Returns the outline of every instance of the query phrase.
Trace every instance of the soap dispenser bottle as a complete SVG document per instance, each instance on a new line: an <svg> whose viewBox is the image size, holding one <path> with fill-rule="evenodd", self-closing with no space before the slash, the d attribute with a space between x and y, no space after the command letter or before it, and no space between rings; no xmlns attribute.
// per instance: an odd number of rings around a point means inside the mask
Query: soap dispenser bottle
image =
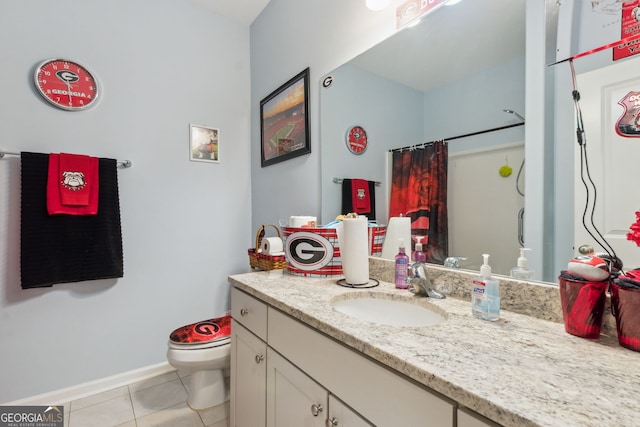
<svg viewBox="0 0 640 427"><path fill-rule="evenodd" d="M395 287L398 289L408 289L407 279L409 263L409 258L405 251L404 239L400 238L399 241L399 248L398 253L395 257Z"/></svg>
<svg viewBox="0 0 640 427"><path fill-rule="evenodd" d="M522 280L534 280L534 271L528 267L528 261L525 255L525 251L529 251L529 248L520 248L520 256L517 260L517 266L511 269L510 274L511 277Z"/></svg>
<svg viewBox="0 0 640 427"><path fill-rule="evenodd" d="M423 240L424 236L418 236L417 235L416 240L415 250L413 254L413 261L416 262L426 263L426 255L423 251L422 238Z"/></svg>
<svg viewBox="0 0 640 427"><path fill-rule="evenodd" d="M473 279L472 284L472 314L476 317L486 320L493 321L498 320L500 315L500 306L499 281L491 276L491 268L488 262L489 258L489 254L483 254L483 264L480 269L480 275Z"/></svg>

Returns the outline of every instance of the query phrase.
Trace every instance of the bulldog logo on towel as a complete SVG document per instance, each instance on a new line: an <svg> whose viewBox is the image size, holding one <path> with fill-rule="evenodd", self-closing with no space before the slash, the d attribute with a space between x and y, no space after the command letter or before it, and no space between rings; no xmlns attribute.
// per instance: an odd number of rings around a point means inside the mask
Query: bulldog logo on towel
<svg viewBox="0 0 640 427"><path fill-rule="evenodd" d="M62 178L63 178L61 182L64 187L69 190L76 191L83 189L86 185L84 173L77 172L66 171L62 173Z"/></svg>
<svg viewBox="0 0 640 427"><path fill-rule="evenodd" d="M364 200L365 198L365 190L360 188L358 189L357 190L357 198L360 200Z"/></svg>

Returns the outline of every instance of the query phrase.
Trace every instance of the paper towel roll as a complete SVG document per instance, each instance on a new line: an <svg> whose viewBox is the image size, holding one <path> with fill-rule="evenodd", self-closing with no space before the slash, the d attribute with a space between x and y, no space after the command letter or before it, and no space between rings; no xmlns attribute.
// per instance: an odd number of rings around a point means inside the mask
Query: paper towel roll
<svg viewBox="0 0 640 427"><path fill-rule="evenodd" d="M392 217L389 222L383 244L381 258L394 260L399 248L399 239L402 238L404 242L406 254L407 254L411 260L411 219L408 217Z"/></svg>
<svg viewBox="0 0 640 427"><path fill-rule="evenodd" d="M342 227L338 227L338 234L340 251L344 276L347 283L353 285L359 285L368 283L369 279L368 240L368 221L366 216L360 216L356 218L347 218L342 221Z"/></svg>
<svg viewBox="0 0 640 427"><path fill-rule="evenodd" d="M269 255L279 255L283 254L284 247L283 246L283 240L279 237L266 237L262 239L260 248L264 254Z"/></svg>
<svg viewBox="0 0 640 427"><path fill-rule="evenodd" d="M311 222L315 228L315 224L317 224L317 218L313 216L290 216L289 219L289 227L295 228L299 228L305 226L310 226Z"/></svg>

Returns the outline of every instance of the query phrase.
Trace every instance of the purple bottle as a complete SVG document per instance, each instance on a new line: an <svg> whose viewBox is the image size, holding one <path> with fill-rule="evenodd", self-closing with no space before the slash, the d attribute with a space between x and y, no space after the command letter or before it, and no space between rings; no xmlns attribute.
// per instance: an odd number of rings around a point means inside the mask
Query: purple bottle
<svg viewBox="0 0 640 427"><path fill-rule="evenodd" d="M407 289L408 285L406 280L407 278L409 263L409 258L405 251L404 240L399 238L399 251L395 258L395 287L398 289Z"/></svg>

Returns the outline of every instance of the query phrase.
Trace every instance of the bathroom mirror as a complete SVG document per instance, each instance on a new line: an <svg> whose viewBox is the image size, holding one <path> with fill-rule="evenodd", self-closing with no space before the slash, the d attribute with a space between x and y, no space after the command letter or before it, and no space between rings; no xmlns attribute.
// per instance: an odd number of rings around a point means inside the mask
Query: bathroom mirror
<svg viewBox="0 0 640 427"><path fill-rule="evenodd" d="M341 178L361 178L378 182L375 192L377 221L386 225L388 208L385 203L389 196L388 173L388 150L502 127L506 129L449 141L449 157L458 156L454 164L450 160L449 174L479 168L452 192L450 178L449 221L449 255L469 256L462 268L478 269L483 251L491 251L493 272L507 275L518 257L518 213L524 206L524 200L516 188L518 173L523 161L524 126L507 127L521 124L524 113L525 73L525 0L473 0L442 7L424 18L418 26L404 29L330 73L331 84L322 86L320 93L320 118L322 193L322 224L332 221L341 209ZM366 151L356 154L349 151L346 141L347 131L354 126L361 126L369 137ZM473 182L474 173L487 173L497 181L486 186L495 191L489 196L478 198L478 191L469 187ZM514 170L511 176L503 178L498 175L499 168L506 165ZM497 226L489 231L487 215ZM507 196L507 201L493 199L502 195ZM463 200L452 200L452 193ZM521 175L520 187L525 188ZM485 248L494 243L494 249Z"/></svg>
<svg viewBox="0 0 640 427"><path fill-rule="evenodd" d="M438 107L427 112L435 118L425 125L425 95L417 95L407 82L395 86L387 80L378 80L372 89L360 90L341 83L344 79L339 75L340 67L328 75L337 77L331 85L321 89L321 154L323 221L328 221L339 206L340 186L334 183L334 178L359 176L379 181L376 203L378 213L384 213L383 199L388 198L386 153L388 149L408 145L414 140L422 142L475 131L502 124L512 124L518 120L500 110L509 109L524 115L524 100L518 98L522 93L519 85L524 85L524 68L503 76L503 84L513 84L512 96L507 98L477 99L467 85L454 96L440 88L451 81L437 82L437 70L443 62L448 68L448 76L460 78L459 70L474 70L479 61L505 49L503 39L514 38L523 43L524 33L510 33L507 25L500 41L488 44L479 43L489 21L496 30L502 23L517 22L520 29L524 30L524 10L518 18L507 18L503 6L498 14L505 19L495 20L496 11L491 9L491 0L477 0L464 7L475 15L465 17L470 24L463 28L454 26L462 20L454 16L455 7L444 7L426 18L419 27L398 32L382 44L392 46L377 63L403 71L412 68L404 63L405 56L426 58L433 66L419 72L431 86L432 99L439 99ZM552 208L554 226L550 236L545 235L544 246L555 246L555 254L545 257L544 263L548 271L544 279L555 285L554 276L574 253L573 229L575 216L572 195L579 190L574 188L575 126L574 108L571 99L571 81L568 63L559 61L591 49L597 51L574 60L577 75L612 64L611 49L600 49L616 38L610 31L620 31L620 18L615 15L623 2L616 0L583 1L579 0L545 0L545 8L548 76L552 100L545 101L545 132L552 133L553 183L553 193L541 194L539 203L530 195L528 201L545 207L548 200L554 200ZM355 124L362 125L370 133L367 151L357 156L346 152L344 139L345 129ZM448 122L440 114L443 110L445 115L458 114L455 131L442 127ZM503 141L523 139L522 131L516 128L501 136ZM443 59L430 51L429 45L447 47L447 56ZM595 32L600 34L595 42L587 37L595 21L601 22ZM354 99L362 99L368 108L353 108L348 102ZM352 71L361 58L355 58L343 67ZM497 133L485 135L490 142L495 144ZM433 28L432 33L419 31L423 25ZM471 213L468 221L477 221L478 216ZM510 159L515 174L518 163ZM378 222L385 222L387 218L379 214ZM475 26L478 22L486 23L480 30ZM524 9L524 1L508 2L518 4ZM640 61L639 55L626 61ZM524 60L515 56L512 63ZM482 9L474 10L472 5L479 5ZM475 140L474 144L481 146L483 142ZM418 48L420 40L427 44ZM413 127L417 122L425 128ZM466 251L455 254L450 255L467 255ZM449 147L463 147L456 143Z"/></svg>

